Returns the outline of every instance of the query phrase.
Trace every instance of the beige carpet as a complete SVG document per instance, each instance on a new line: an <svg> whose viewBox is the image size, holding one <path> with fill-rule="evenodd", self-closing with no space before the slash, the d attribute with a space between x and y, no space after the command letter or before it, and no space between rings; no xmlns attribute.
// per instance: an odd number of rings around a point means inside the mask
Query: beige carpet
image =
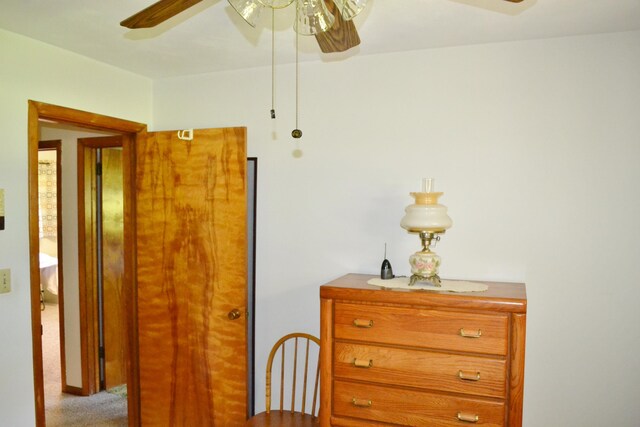
<svg viewBox="0 0 640 427"><path fill-rule="evenodd" d="M43 333L42 339L43 343L44 386L45 396L45 414L47 427L79 427L90 426L111 427L128 426L126 395L103 392L87 397L66 394L61 392L59 339L58 318L58 304L47 303L46 308L42 313Z"/></svg>

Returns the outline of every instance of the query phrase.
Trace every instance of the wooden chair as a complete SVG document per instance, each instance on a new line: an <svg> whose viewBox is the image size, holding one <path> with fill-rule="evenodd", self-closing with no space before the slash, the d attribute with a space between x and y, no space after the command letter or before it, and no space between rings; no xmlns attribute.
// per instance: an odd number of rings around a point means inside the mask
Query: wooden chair
<svg viewBox="0 0 640 427"><path fill-rule="evenodd" d="M245 426L262 427L308 427L318 427L319 397L319 351L320 342L318 338L305 333L291 333L281 338L273 347L269 355L266 370L266 411L258 414L248 420ZM280 367L279 409L271 409L272 399L272 373L273 363L277 356ZM308 412L307 399L311 399L311 408ZM315 371L313 368L310 364L315 364ZM285 409L285 400L288 404ZM313 377L312 381L309 377Z"/></svg>

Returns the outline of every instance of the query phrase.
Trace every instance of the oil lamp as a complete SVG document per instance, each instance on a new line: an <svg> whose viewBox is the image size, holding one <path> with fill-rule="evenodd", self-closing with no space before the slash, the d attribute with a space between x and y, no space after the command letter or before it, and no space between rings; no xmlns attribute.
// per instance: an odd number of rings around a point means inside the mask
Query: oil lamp
<svg viewBox="0 0 640 427"><path fill-rule="evenodd" d="M438 199L442 196L443 192L433 192L433 178L424 178L422 182L422 191L409 193L416 202L405 208L405 215L402 219L400 225L410 233L419 234L423 249L411 255L409 259L412 274L408 286L413 286L416 282L426 281L438 286L442 285L438 274L441 258L429 248L434 242L438 242L447 229L452 226L452 221L447 212L447 207L438 203Z"/></svg>

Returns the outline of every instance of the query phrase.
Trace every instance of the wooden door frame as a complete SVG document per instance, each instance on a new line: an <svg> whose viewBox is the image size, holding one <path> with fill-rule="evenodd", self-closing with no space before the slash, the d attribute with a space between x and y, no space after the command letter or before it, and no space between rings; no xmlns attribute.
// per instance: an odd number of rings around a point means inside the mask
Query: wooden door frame
<svg viewBox="0 0 640 427"><path fill-rule="evenodd" d="M123 151L128 151L127 163L123 164L124 177L125 261L124 282L131 285L126 287L127 314L129 357L127 381L128 387L128 418L130 427L140 426L139 373L137 329L137 287L135 279L136 260L135 241L135 149L139 141L146 139L147 128L145 124L29 100L28 105L28 171L29 203L29 229L32 337L35 411L36 427L45 427L44 386L43 373L40 300L39 244L38 207L38 162L39 123L41 119L74 125L83 128L115 132L123 135Z"/></svg>
<svg viewBox="0 0 640 427"><path fill-rule="evenodd" d="M58 316L59 338L60 365L61 371L61 389L68 392L68 386L66 382L66 359L65 350L64 311L64 279L63 270L64 260L62 246L63 227L62 222L62 187L61 166L62 140L48 140L46 141L39 141L38 146L38 151L56 151L56 181L57 219L56 224L57 232L56 245L57 249L58 271L57 275L58 283Z"/></svg>

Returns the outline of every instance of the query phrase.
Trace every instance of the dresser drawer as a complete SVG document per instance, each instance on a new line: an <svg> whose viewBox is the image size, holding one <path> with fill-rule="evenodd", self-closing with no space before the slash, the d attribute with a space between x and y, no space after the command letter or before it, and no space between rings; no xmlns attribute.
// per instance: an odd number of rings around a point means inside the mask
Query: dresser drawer
<svg viewBox="0 0 640 427"><path fill-rule="evenodd" d="M418 426L441 427L473 425L489 427L503 426L505 418L505 407L504 402L472 398L467 398L380 386L348 382L336 380L334 383L333 410L333 417L349 417L364 420L411 426Z"/></svg>
<svg viewBox="0 0 640 427"><path fill-rule="evenodd" d="M497 313L491 314L467 313L427 309L383 306L336 302L335 309L334 338L339 339L353 340L387 344L500 355L506 355L508 346L508 314Z"/></svg>
<svg viewBox="0 0 640 427"><path fill-rule="evenodd" d="M334 342L334 377L393 385L405 386L499 398L506 398L506 361L503 359L461 355L350 343Z"/></svg>

